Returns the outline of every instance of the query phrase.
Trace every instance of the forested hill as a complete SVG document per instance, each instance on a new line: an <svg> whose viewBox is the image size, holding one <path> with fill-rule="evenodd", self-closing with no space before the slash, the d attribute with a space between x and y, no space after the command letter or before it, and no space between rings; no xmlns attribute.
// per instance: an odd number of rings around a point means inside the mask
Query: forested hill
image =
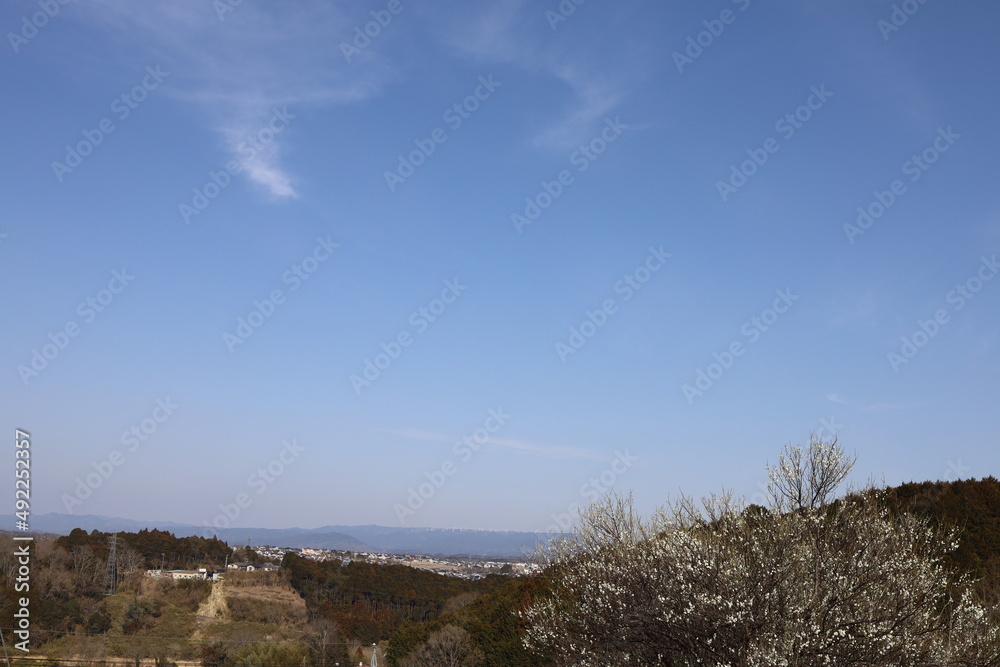
<svg viewBox="0 0 1000 667"><path fill-rule="evenodd" d="M979 480L972 479L952 482L907 483L891 489L883 496L891 509L925 516L934 525L959 529L959 547L947 559L956 572L968 572L978 579L977 590L987 600L1000 598L1000 482L994 476ZM457 626L484 656L483 667L501 666L508 667L552 664L543 657L525 650L519 640L524 626L517 613L528 607L545 588L548 579L558 573L548 572L539 577L512 580L498 590L481 596L473 603L428 622L404 626L393 635L388 651L395 662L412 655L417 647L449 626Z"/></svg>
<svg viewBox="0 0 1000 667"><path fill-rule="evenodd" d="M448 601L466 595L472 597L495 590L508 579L494 575L482 580L472 581L445 576L398 564L379 565L355 561L343 566L339 561L318 562L287 553L282 563L291 584L305 600L310 612L335 622L348 637L371 643L388 637L391 633L404 626L437 618L447 607Z"/></svg>
<svg viewBox="0 0 1000 667"><path fill-rule="evenodd" d="M233 550L224 542L215 538L206 538L194 536L176 537L171 533L155 529L151 530L144 529L134 533L124 533L119 536L122 550L136 551L142 562L136 565L141 569L164 567L166 569L184 569L204 566L211 567L222 567ZM56 540L57 545L71 553L75 547L88 547L93 554L102 560L107 558L109 547L109 534L94 530L89 533L81 529L74 529L67 535L60 537Z"/></svg>
<svg viewBox="0 0 1000 667"><path fill-rule="evenodd" d="M304 601L301 624L285 627L283 621L267 621L293 639L308 634L303 623L332 622L338 637L365 647L377 642L395 664L427 646L436 637L447 637L455 645L468 645L482 654L482 667L523 667L549 664L544 657L523 648L524 621L518 614L560 580L560 572L549 570L536 577L517 578L494 576L476 581L448 577L405 566L353 562L343 566L339 561L317 562L287 553L281 572L272 575ZM110 534L77 529L55 540L40 540L32 562L32 614L39 650L44 640L82 634L126 633L171 636L183 625L184 647L198 647L192 631L206 620L196 620L196 611L213 589L208 583L151 581L141 576L145 568L213 568L237 557L229 546L216 539L176 536L158 529L119 534L117 555L121 579L119 596L105 597L103 581ZM945 559L958 572L966 572L978 579L976 589L984 600L1000 600L1000 481L993 477L977 480L901 484L878 495L893 511L918 514L938 526L958 529L960 546ZM6 537L9 547L0 558L7 576L0 602L0 612L12 613L15 606L13 543ZM255 628L245 613L248 603L236 599L220 627ZM238 587L236 580L226 583L231 595L255 595L252 577Z"/></svg>
<svg viewBox="0 0 1000 667"><path fill-rule="evenodd" d="M985 580L982 584L1000 586L1000 481L991 476L980 480L973 479L945 482L906 483L889 490L888 498L893 508L899 511L906 511L925 516L937 525L954 527L960 530L959 548L950 556L951 563L958 568Z"/></svg>

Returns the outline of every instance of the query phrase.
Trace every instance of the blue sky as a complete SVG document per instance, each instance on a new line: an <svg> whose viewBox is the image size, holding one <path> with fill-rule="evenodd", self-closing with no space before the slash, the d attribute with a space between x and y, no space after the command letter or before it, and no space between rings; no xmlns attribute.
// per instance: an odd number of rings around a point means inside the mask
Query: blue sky
<svg viewBox="0 0 1000 667"><path fill-rule="evenodd" d="M540 530L607 487L632 491L645 511L681 490L697 496L724 487L754 497L782 446L833 433L859 457L856 478L900 481L996 475L1000 308L1000 207L996 198L997 7L987 4L857 2L825 3L490 2L486 3L153 2L4 2L3 209L0 244L4 313L0 392L4 428L32 433L32 510L238 526L365 524Z"/></svg>

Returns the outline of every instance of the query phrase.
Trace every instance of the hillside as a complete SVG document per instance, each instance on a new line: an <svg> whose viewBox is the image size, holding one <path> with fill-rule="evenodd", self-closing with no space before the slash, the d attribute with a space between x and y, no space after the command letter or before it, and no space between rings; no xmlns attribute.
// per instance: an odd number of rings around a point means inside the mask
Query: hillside
<svg viewBox="0 0 1000 667"><path fill-rule="evenodd" d="M324 660L346 662L369 658L358 650L377 642L393 665L440 633L459 633L482 654L484 667L531 667L550 663L522 647L523 624L517 614L546 590L553 573L527 578L492 576L476 581L446 577L405 566L336 561L318 562L287 553L279 572L227 572L223 583L153 579L141 576L144 569L157 567L216 568L229 561L257 556L235 551L220 540L179 536L153 529L118 535L118 554L129 562L121 572L117 595L103 596L108 534L78 530L54 539L37 539L33 555L31 599L34 653L59 659L154 658L191 661L210 667L267 662L320 664ZM997 600L1000 589L1000 481L992 477L979 480L909 483L890 489L885 500L893 511L920 514L935 524L960 530L959 546L946 561L957 572L967 572L978 578L977 593L984 599ZM0 566L6 577L0 613L14 613L12 539L0 536Z"/></svg>
<svg viewBox="0 0 1000 667"><path fill-rule="evenodd" d="M1000 482L994 476L979 480L972 479L952 482L907 483L890 489L885 499L890 509L925 516L932 524L959 529L959 546L947 560L953 571L969 573L978 579L976 590L981 599L996 604L1000 599ZM399 664L431 636L451 626L465 630L471 643L483 654L483 667L515 667L553 664L540 656L534 655L525 650L520 641L523 626L518 616L546 586L547 579L552 573L547 572L543 576L513 580L495 591L480 596L471 604L427 622L406 626L392 635L387 652L394 664Z"/></svg>
<svg viewBox="0 0 1000 667"><path fill-rule="evenodd" d="M956 570L970 573L980 581L977 587L980 592L1000 600L1000 481L991 476L980 480L973 479L945 482L906 483L890 490L889 497L894 509L924 516L937 525L955 528L960 531L959 547L949 557L949 562Z"/></svg>
<svg viewBox="0 0 1000 667"><path fill-rule="evenodd" d="M117 533L118 593L105 597L104 576L110 535L74 529L67 536L34 542L31 601L33 625L31 652L61 660L148 659L198 662L209 667L262 662L295 664L321 656L346 664L370 657L362 652L403 626L435 619L460 597L491 591L498 585L498 576L473 582L399 565L319 563L289 554L281 572L250 572L226 571L222 582L144 577L147 568L217 569L227 560L259 560L258 555L234 549L214 538L178 537L164 531L142 529L136 533ZM16 595L11 564L14 545L9 535L0 537L5 576L0 612L14 614Z"/></svg>
<svg viewBox="0 0 1000 667"><path fill-rule="evenodd" d="M345 566L336 561L318 563L289 553L282 562L291 584L306 601L312 616L327 619L337 624L346 635L368 644L387 638L394 631L409 624L436 619L446 608L449 601L464 595L485 593L498 588L504 578L494 575L483 580L471 581L444 576L402 565L381 565L353 562Z"/></svg>

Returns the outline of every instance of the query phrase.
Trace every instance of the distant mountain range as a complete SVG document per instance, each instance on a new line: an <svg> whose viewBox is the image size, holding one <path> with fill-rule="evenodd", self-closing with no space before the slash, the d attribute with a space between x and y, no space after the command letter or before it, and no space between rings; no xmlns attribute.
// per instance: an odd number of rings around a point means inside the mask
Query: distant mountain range
<svg viewBox="0 0 1000 667"><path fill-rule="evenodd" d="M287 547L312 547L338 550L433 555L461 555L491 557L514 557L532 553L537 543L547 541L545 533L459 529L391 527L373 525L357 526L327 526L311 529L226 528L218 529L165 521L141 521L96 515L76 515L49 513L31 516L32 531L64 535L76 528L106 532L121 531L136 532L145 528L169 531L178 537L197 535L205 537L216 536L233 546L245 544L248 537L253 545L271 545ZM11 515L0 515L0 526L15 526L15 518Z"/></svg>

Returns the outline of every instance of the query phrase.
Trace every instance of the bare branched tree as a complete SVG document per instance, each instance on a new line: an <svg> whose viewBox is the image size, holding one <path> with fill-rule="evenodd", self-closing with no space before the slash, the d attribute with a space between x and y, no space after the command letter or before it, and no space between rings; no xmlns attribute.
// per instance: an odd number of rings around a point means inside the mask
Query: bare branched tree
<svg viewBox="0 0 1000 667"><path fill-rule="evenodd" d="M140 571L144 566L145 560L141 553L132 547L125 546L117 550L117 566L120 578L126 578Z"/></svg>
<svg viewBox="0 0 1000 667"><path fill-rule="evenodd" d="M403 661L404 667L477 667L482 663L483 655L481 651L475 647L468 634L464 629L454 625L448 625L439 631L431 634L427 642L421 645Z"/></svg>
<svg viewBox="0 0 1000 667"><path fill-rule="evenodd" d="M0 573L4 582L12 589L15 585L15 581L19 565L17 557L14 555L15 547L15 542L9 535L0 535Z"/></svg>
<svg viewBox="0 0 1000 667"><path fill-rule="evenodd" d="M810 434L808 447L804 450L799 446L786 445L776 466L767 466L769 477L768 491L773 505L787 511L803 508L817 509L832 500L835 492L853 470L857 459L856 455L847 455L835 436L832 441L826 442L814 434Z"/></svg>
<svg viewBox="0 0 1000 667"><path fill-rule="evenodd" d="M71 550L71 557L72 569L77 572L87 572L95 567L98 560L90 548L82 546L74 546Z"/></svg>
<svg viewBox="0 0 1000 667"><path fill-rule="evenodd" d="M104 574L104 564L93 552L89 547L77 546L72 548L70 555L73 580L79 592L92 591L102 583Z"/></svg>
<svg viewBox="0 0 1000 667"><path fill-rule="evenodd" d="M317 667L326 667L339 660L343 651L341 647L343 640L342 636L336 624L325 618L318 618L311 622L303 639L303 643L308 650L312 664Z"/></svg>

